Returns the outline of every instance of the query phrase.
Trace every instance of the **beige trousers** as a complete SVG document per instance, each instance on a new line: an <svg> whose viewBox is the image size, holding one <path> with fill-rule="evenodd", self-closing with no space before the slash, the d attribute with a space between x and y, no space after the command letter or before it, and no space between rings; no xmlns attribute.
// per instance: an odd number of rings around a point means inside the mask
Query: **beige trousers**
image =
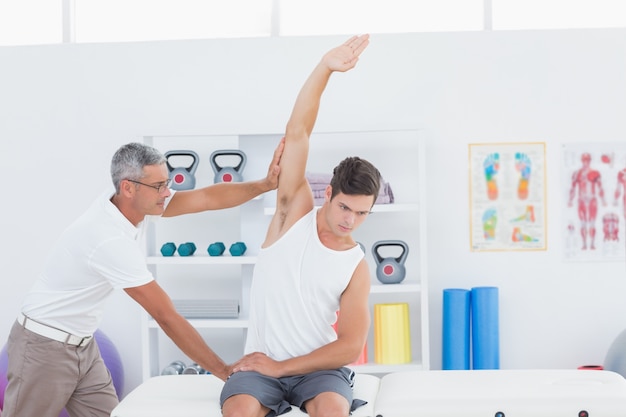
<svg viewBox="0 0 626 417"><path fill-rule="evenodd" d="M17 321L11 329L7 345L8 361L8 384L5 391L3 417L57 417L64 407L71 417L109 417L112 410L119 402L110 374L101 357L97 343L93 339L88 345L81 347L72 346L39 335L23 328Z"/></svg>

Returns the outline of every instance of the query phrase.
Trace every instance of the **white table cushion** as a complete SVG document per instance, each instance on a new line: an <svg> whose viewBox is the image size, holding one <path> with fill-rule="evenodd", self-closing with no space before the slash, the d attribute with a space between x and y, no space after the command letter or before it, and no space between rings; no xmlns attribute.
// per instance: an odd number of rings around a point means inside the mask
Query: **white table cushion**
<svg viewBox="0 0 626 417"><path fill-rule="evenodd" d="M448 417L452 416L467 417L586 417L584 411L591 417L626 417L626 380L619 374L607 371L585 370L567 370L532 370L412 371L392 373L382 377L380 389L375 406L375 415L383 417Z"/></svg>
<svg viewBox="0 0 626 417"><path fill-rule="evenodd" d="M111 413L111 417L193 417L200 416L209 417L213 416L217 417L221 416L221 410L219 404L219 396L224 382L213 375L193 375L171 375L157 376L149 379L130 392Z"/></svg>
<svg viewBox="0 0 626 417"><path fill-rule="evenodd" d="M221 417L221 410L219 404L219 398L223 384L220 379L212 375L168 375L153 377L146 381L129 393L111 413L111 417ZM379 388L380 378L371 375L357 374L355 379L354 396L369 402L353 412L353 417L374 417L374 402ZM295 407L290 411L282 416L294 417L307 415Z"/></svg>

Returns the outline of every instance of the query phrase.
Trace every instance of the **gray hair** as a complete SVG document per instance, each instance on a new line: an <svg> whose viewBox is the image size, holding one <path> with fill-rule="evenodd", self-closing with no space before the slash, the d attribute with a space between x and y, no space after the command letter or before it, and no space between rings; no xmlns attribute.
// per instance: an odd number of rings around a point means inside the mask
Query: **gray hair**
<svg viewBox="0 0 626 417"><path fill-rule="evenodd" d="M161 152L154 148L137 142L124 145L117 150L113 156L111 163L111 176L116 194L120 192L120 184L123 179L140 180L144 175L143 168L148 165L159 165L163 164L167 161Z"/></svg>

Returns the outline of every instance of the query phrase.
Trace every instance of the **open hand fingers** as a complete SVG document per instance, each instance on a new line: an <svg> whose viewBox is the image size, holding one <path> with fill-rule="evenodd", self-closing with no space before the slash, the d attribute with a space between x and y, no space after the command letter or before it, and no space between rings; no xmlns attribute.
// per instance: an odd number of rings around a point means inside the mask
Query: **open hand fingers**
<svg viewBox="0 0 626 417"><path fill-rule="evenodd" d="M358 57L369 44L369 33L364 35L351 37L345 44L347 46L352 50L352 54Z"/></svg>

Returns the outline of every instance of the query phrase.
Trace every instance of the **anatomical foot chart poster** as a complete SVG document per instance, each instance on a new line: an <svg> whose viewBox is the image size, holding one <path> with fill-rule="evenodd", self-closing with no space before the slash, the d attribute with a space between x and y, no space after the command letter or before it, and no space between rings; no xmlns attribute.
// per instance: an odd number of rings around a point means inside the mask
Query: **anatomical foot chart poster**
<svg viewBox="0 0 626 417"><path fill-rule="evenodd" d="M470 243L472 251L506 251L547 250L546 223L546 190L545 143L493 143L489 144L469 144L470 227Z"/></svg>
<svg viewBox="0 0 626 417"><path fill-rule="evenodd" d="M566 260L590 261L620 261L625 258L626 222L626 146L625 142L605 143L582 143L564 144L562 150L562 185L563 217L562 232L564 248L564 256Z"/></svg>

